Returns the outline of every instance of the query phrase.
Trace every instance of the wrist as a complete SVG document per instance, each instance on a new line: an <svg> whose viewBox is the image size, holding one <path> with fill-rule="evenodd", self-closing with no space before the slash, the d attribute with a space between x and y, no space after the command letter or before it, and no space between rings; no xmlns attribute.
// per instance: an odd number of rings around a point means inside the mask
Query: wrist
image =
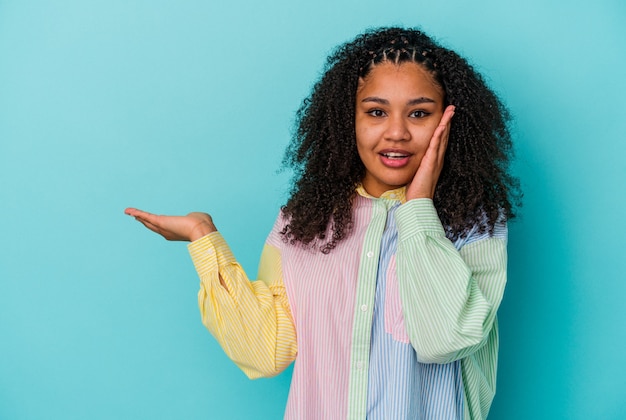
<svg viewBox="0 0 626 420"><path fill-rule="evenodd" d="M196 225L192 230L189 236L189 240L192 242L197 240L213 232L217 231L217 229L213 223L205 222L201 222Z"/></svg>
<svg viewBox="0 0 626 420"><path fill-rule="evenodd" d="M424 198L432 200L434 196L434 192L416 191L412 191L408 189L407 188L406 197L406 201L412 200L415 199L420 199Z"/></svg>

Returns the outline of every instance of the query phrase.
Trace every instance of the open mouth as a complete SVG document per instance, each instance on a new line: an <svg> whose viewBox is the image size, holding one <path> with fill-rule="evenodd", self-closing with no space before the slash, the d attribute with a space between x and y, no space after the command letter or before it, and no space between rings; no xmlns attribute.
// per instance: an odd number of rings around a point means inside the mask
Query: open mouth
<svg viewBox="0 0 626 420"><path fill-rule="evenodd" d="M384 153L381 153L382 156L389 159L403 159L409 157L409 156L410 155L401 153L395 152L388 152Z"/></svg>
<svg viewBox="0 0 626 420"><path fill-rule="evenodd" d="M379 153L382 164L389 168L401 168L405 166L409 163L411 157L411 153L404 151L391 151L387 150Z"/></svg>

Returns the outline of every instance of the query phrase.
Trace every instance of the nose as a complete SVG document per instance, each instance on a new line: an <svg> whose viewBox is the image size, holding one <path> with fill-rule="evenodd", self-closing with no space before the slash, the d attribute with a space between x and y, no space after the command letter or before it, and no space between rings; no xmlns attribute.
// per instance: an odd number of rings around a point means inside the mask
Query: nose
<svg viewBox="0 0 626 420"><path fill-rule="evenodd" d="M408 129L407 122L401 115L397 115L388 118L387 122L387 126L385 132L385 139L392 141L406 141L410 139L410 132Z"/></svg>

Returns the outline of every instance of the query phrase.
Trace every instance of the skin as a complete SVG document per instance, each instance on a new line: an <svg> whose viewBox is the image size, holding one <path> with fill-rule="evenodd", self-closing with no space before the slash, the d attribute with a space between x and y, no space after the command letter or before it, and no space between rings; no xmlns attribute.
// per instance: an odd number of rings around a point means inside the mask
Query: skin
<svg viewBox="0 0 626 420"><path fill-rule="evenodd" d="M127 208L124 213L133 217L149 229L171 241L194 241L210 233L217 231L217 229L213 223L211 216L205 213L195 212L190 213L185 216L175 216L157 215L133 208Z"/></svg>
<svg viewBox="0 0 626 420"><path fill-rule="evenodd" d="M417 64L408 62L397 65L392 63L380 63L358 85L355 124L358 151L367 171L362 184L369 194L378 197L387 190L405 186L407 200L419 198L433 198L436 186L443 164L454 106L444 107L443 91L432 78L430 74ZM125 213L134 218L149 229L171 241L194 241L217 230L210 215L194 211L184 216L157 215L134 208L126 208ZM389 153L401 155L400 159L389 158Z"/></svg>
<svg viewBox="0 0 626 420"><path fill-rule="evenodd" d="M451 119L454 113L454 106L449 106L444 110L444 92L430 74L417 64L410 62L399 64L385 62L374 67L366 77L360 80L356 100L355 128L358 153L366 169L363 186L369 194L378 197L386 191L407 185L407 199L422 198L433 198L437 181L442 168L446 149Z"/></svg>

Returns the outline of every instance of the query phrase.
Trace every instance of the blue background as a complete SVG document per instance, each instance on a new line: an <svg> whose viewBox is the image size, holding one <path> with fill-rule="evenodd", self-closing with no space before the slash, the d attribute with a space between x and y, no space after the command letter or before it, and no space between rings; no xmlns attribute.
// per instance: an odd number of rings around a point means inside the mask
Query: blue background
<svg viewBox="0 0 626 420"><path fill-rule="evenodd" d="M315 2L234 0L230 1L0 1L0 419L281 419L287 395L291 371L273 379L250 381L228 360L200 322L196 299L198 281L184 245L164 241L122 214L128 205L170 215L201 209L211 213L249 274L253 276L263 242L285 197L289 173L277 173L296 109L316 78L330 49L371 25L418 25L471 60L513 110L517 155L514 171L521 178L525 196L523 212L510 228L510 281L500 313L501 351L498 388L491 419L626 419L626 347L624 227L625 190L626 3L620 0L576 1L422 1L320 0Z"/></svg>

